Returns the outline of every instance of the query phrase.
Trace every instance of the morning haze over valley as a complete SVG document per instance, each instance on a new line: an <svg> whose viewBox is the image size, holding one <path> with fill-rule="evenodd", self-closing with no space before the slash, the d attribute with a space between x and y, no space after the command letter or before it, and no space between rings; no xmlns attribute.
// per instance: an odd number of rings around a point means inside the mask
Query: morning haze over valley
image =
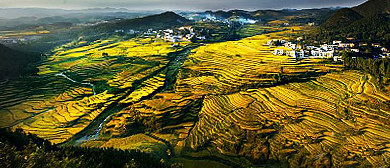
<svg viewBox="0 0 390 168"><path fill-rule="evenodd" d="M390 167L390 0L207 0L126 0L105 1L101 0L1 0L0 5L0 168L43 168L47 167L84 168L150 167L181 168L292 167L322 168L339 167Z"/></svg>

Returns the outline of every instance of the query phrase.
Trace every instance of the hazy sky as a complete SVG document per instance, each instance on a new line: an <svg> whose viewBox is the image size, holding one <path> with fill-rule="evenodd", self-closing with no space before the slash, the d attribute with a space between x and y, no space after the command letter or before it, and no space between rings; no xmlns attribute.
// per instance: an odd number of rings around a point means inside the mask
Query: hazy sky
<svg viewBox="0 0 390 168"><path fill-rule="evenodd" d="M0 8L11 7L35 7L56 8L77 9L99 7L124 7L130 9L146 10L151 9L176 10L203 10L232 9L245 9L249 10L264 9L303 8L313 8L330 7L341 6L345 7L350 6L355 6L367 0L0 0Z"/></svg>

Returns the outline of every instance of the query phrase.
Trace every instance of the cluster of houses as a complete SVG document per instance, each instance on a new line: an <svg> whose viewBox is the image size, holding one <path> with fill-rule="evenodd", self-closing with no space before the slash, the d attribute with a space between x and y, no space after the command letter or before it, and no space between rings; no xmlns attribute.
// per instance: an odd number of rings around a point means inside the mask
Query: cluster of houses
<svg viewBox="0 0 390 168"><path fill-rule="evenodd" d="M7 44L18 44L26 42L29 42L37 40L41 38L41 36L31 35L26 35L28 36L18 37L0 37L0 43Z"/></svg>
<svg viewBox="0 0 390 168"><path fill-rule="evenodd" d="M160 38L165 40L166 41L171 42L190 41L194 38L195 38L198 40L204 40L207 38L204 36L198 36L194 29L190 26L184 26L177 29L170 29L154 31L151 29L150 29L146 32L143 33L144 35L149 36L155 36L156 38Z"/></svg>
<svg viewBox="0 0 390 168"><path fill-rule="evenodd" d="M197 35L192 27L180 27L180 28L176 30L170 29L163 30L159 30L159 32L156 36L157 38L161 38L165 40L165 41L174 42L185 41L189 41Z"/></svg>
<svg viewBox="0 0 390 168"><path fill-rule="evenodd" d="M109 23L109 21L103 20L101 21L100 21L93 23L81 23L75 24L78 26L95 26L100 24Z"/></svg>
<svg viewBox="0 0 390 168"><path fill-rule="evenodd" d="M241 24L253 24L262 20L255 20L248 18L247 18L240 16L232 16L228 18L218 17L215 16L215 15L208 13L204 14L200 14L199 13L195 14L190 14L186 16L189 20L194 20L200 22L217 22L221 23L230 24L233 22L237 22Z"/></svg>
<svg viewBox="0 0 390 168"><path fill-rule="evenodd" d="M190 26L185 26L177 29L154 30L151 28L146 31L142 32L135 30L128 30L126 31L121 29L115 30L115 33L137 34L140 34L147 37L153 36L157 38L163 39L166 41L171 42L190 41L191 41L191 39L195 38L199 40L204 40L207 38L204 36L197 36L195 30Z"/></svg>
<svg viewBox="0 0 390 168"><path fill-rule="evenodd" d="M121 29L118 29L113 32L117 33L121 33L132 34L138 34L141 32L136 30L131 29L126 31Z"/></svg>
<svg viewBox="0 0 390 168"><path fill-rule="evenodd" d="M275 49L273 53L275 55L284 55L299 59L308 58L324 58L328 59L333 58L334 61L341 61L341 56L338 55L340 51L344 51L344 50L357 53L363 52L360 48L369 46L364 42L360 43L346 42L339 41L335 41L331 44L323 44L319 46L306 46L298 45L294 43L284 40L272 40L267 42L267 45L283 46L287 48L286 50L282 49ZM371 46L377 49L380 49L380 53L375 57L380 58L390 57L390 53L388 49L384 47L382 47L380 43L372 43Z"/></svg>

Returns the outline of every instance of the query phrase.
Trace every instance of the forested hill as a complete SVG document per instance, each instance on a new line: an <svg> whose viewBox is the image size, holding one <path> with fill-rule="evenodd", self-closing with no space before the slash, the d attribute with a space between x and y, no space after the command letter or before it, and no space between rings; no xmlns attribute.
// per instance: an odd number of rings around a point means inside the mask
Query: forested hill
<svg viewBox="0 0 390 168"><path fill-rule="evenodd" d="M120 167L137 167L141 168L154 167L156 168L161 167L166 167L158 159L152 158L147 154L137 151L126 151L110 148L106 149L100 148L63 147L58 147L54 146L48 141L38 137L36 135L26 134L22 133L22 130L17 130L13 132L6 129L0 129L0 167L4 168L27 167L47 168L62 167L94 168L99 167L103 168Z"/></svg>
<svg viewBox="0 0 390 168"><path fill-rule="evenodd" d="M390 14L390 0L368 0L368 1L358 6L351 8L356 11L363 16L367 16L381 14Z"/></svg>
<svg viewBox="0 0 390 168"><path fill-rule="evenodd" d="M164 12L164 13L153 15L148 16L140 18L123 20L113 23L109 23L98 25L97 26L88 28L86 31L91 31L95 33L98 32L109 32L117 30L143 30L151 28L156 30L157 29L164 29L182 25L189 22L187 19L173 12Z"/></svg>
<svg viewBox="0 0 390 168"><path fill-rule="evenodd" d="M339 10L328 19L323 25L326 29L337 29L341 27L347 26L354 22L363 18L365 18L357 12L349 8L344 8Z"/></svg>
<svg viewBox="0 0 390 168"><path fill-rule="evenodd" d="M31 63L36 62L40 60L40 58L39 54L30 53L26 53L14 50L7 47L1 44L0 45L0 79L17 77L22 74L29 73L30 73L31 69L28 69L28 65Z"/></svg>
<svg viewBox="0 0 390 168"><path fill-rule="evenodd" d="M331 16L325 23L321 25L321 33L329 37L339 36L340 37L354 37L358 39L365 39L385 41L390 39L390 22L389 18L390 10L390 0L370 0L360 5L352 8L341 9Z"/></svg>

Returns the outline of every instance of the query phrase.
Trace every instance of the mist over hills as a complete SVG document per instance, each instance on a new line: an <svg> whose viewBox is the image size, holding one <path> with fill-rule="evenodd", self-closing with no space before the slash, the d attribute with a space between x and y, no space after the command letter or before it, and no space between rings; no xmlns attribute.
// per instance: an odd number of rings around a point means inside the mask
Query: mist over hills
<svg viewBox="0 0 390 168"><path fill-rule="evenodd" d="M58 22L66 22L72 24L89 23L93 23L101 21L109 21L117 18L124 19L132 19L165 12L161 10L129 10L125 8L111 8L107 7L105 8L94 8L79 10L53 9L41 8L0 8L0 30L22 29L27 27L51 24ZM266 22L274 20L287 19L293 18L292 20L304 22L315 22L319 24L323 23L337 8L310 9L306 9L298 10L294 9L274 10L258 10L254 11L238 10L231 10L223 11L223 10L199 12L189 11L175 11L176 13L183 14L189 13L208 14L220 18L226 19L232 17L239 17L249 19L260 20Z"/></svg>
<svg viewBox="0 0 390 168"><path fill-rule="evenodd" d="M107 7L105 8L91 8L79 10L54 9L48 8L0 8L0 18L3 19L13 19L21 17L34 17L39 18L55 16L68 16L85 14L114 13L119 13L123 12L128 13L141 13L150 14L162 12L159 10L148 11L146 10L129 10L125 8L113 8Z"/></svg>
<svg viewBox="0 0 390 168"><path fill-rule="evenodd" d="M159 13L162 11L141 11L129 10L125 8L110 8L93 8L81 10L50 9L46 8L0 8L0 29L4 30L23 29L27 27L41 26L42 25L52 24L60 22L66 22L71 24L88 23L94 23L96 22L110 20L118 18L125 19L131 19Z"/></svg>
<svg viewBox="0 0 390 168"><path fill-rule="evenodd" d="M267 22L275 20L289 20L294 21L303 20L306 22L314 22L321 23L329 17L338 7L336 8L332 8L310 9L304 9L300 10L294 9L272 10L259 10L253 11L237 10L221 11L223 10L213 11L205 11L204 13L220 18L225 19L233 17L238 17L245 18Z"/></svg>

